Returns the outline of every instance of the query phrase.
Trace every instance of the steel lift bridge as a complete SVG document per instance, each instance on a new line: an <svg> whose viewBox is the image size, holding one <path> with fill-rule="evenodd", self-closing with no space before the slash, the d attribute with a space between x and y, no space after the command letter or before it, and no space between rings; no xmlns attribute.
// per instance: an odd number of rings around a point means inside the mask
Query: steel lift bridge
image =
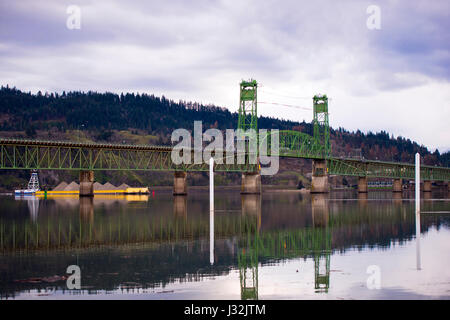
<svg viewBox="0 0 450 320"><path fill-rule="evenodd" d="M187 194L186 178L187 172L196 171L208 171L208 163L174 164L171 159L172 146L89 143L11 139L0 138L0 169L13 170L76 170L80 172L80 195L93 195L94 172L99 170L174 171L174 194ZM350 158L334 157L331 152L330 131L328 112L328 96L316 94L313 98L313 135L291 130L279 130L279 153L271 153L271 134L258 134L259 143L267 141L268 156L311 159L313 163L311 192L324 193L329 191L328 175L354 176L359 177L358 191L367 193L367 178L393 178L393 191L401 191L401 179L414 180L414 164ZM257 95L258 87L256 80L240 82L240 97L237 129L258 131ZM261 167L246 160L244 164L231 163L215 164L215 172L242 172L242 193L260 193L261 185L259 171ZM450 168L421 165L421 178L424 182L424 191L431 191L431 181L450 182ZM235 160L239 154L234 153Z"/></svg>

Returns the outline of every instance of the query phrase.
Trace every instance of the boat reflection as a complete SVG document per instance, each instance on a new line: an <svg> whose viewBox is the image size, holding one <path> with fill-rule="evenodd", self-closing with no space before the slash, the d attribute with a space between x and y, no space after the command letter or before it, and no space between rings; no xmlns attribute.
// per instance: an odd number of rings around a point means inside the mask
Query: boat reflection
<svg viewBox="0 0 450 320"><path fill-rule="evenodd" d="M37 219L39 211L39 199L37 198L33 195L15 195L15 200L18 201L26 201L28 207L30 218L31 221L35 222Z"/></svg>

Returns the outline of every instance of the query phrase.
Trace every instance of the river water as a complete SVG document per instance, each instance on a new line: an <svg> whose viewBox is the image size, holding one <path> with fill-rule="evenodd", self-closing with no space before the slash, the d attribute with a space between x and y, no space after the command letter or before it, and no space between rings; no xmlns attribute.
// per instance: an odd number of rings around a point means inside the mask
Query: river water
<svg viewBox="0 0 450 320"><path fill-rule="evenodd" d="M185 198L161 190L149 196L98 196L94 198L58 197L47 198L0 196L0 298L5 299L332 299L450 299L450 214L450 196L446 193L423 194L420 234L417 238L413 194L395 195L389 191L374 191L365 196L353 192L334 192L327 195L313 195L290 192L265 191L261 196L241 195L238 190L216 190L213 247L210 242L209 192L193 191ZM67 271L68 266L79 266L79 289L69 289L68 283L77 284Z"/></svg>

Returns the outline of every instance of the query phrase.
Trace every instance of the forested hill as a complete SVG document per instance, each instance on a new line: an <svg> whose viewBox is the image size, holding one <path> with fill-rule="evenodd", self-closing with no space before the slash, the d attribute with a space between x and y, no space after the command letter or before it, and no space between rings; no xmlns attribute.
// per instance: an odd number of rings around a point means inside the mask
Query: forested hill
<svg viewBox="0 0 450 320"><path fill-rule="evenodd" d="M194 120L203 120L203 129L214 128L224 130L228 128L236 128L238 115L229 111L225 108L182 101L176 102L166 98L152 95L128 93L119 95L114 93L80 92L34 94L23 92L15 88L1 86L0 92L0 137L9 137L59 139L89 139L93 141L107 141L114 142L130 140L129 142L149 142L159 144L169 144L171 132L177 128L192 129ZM351 132L341 128L331 130L332 149L334 155L353 155L361 153L365 158L392 161L413 162L415 152L420 152L426 164L450 166L450 152L441 155L438 151L432 153L425 147L402 137L394 138L386 132L373 133ZM298 130L312 135L312 123L289 121L259 116L258 127L267 129L276 128L283 130ZM135 140L141 137L145 140Z"/></svg>

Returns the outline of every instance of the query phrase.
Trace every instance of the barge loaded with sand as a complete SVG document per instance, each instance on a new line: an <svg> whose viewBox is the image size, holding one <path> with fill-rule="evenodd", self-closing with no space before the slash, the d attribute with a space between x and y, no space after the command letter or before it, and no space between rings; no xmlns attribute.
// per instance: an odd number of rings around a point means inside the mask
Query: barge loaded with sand
<svg viewBox="0 0 450 320"><path fill-rule="evenodd" d="M98 183L100 182L95 182L93 186L94 188L94 195L97 194L149 194L149 190L148 187L131 187L124 183L117 187L108 182L104 184ZM68 195L79 194L79 184L73 181L69 184L63 181L56 187L52 190L48 191L36 191L35 194L38 195Z"/></svg>

